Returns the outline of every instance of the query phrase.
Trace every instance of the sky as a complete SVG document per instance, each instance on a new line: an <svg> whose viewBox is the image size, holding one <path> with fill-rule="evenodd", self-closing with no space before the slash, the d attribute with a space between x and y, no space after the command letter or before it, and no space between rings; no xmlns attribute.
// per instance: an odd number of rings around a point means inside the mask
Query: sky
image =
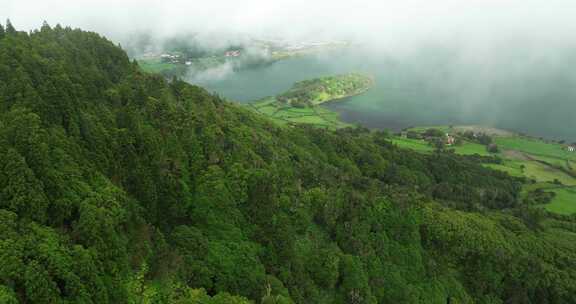
<svg viewBox="0 0 576 304"><path fill-rule="evenodd" d="M277 34L294 37L302 37L323 35L331 37L358 37L372 40L377 35L379 41L402 39L412 40L423 39L436 39L454 36L474 36L486 38L505 36L527 36L537 39L566 40L576 29L576 22L572 21L576 13L576 1L570 0L383 0L238 0L199 0L193 1L173 0L0 0L0 21L9 18L17 28L27 30L38 28L44 19L51 24L57 23L99 32L113 39L121 39L125 33L136 31L149 31L159 35L168 35L178 31L247 33L253 35Z"/></svg>

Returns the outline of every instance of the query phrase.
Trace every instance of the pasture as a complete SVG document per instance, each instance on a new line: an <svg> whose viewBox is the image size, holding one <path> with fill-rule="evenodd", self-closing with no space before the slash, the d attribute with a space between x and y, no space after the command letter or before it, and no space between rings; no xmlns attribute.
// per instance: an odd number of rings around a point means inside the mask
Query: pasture
<svg viewBox="0 0 576 304"><path fill-rule="evenodd" d="M431 152L435 149L425 141L424 140L414 139L404 138L398 137L394 137L391 141L399 147L409 149L420 152Z"/></svg>
<svg viewBox="0 0 576 304"><path fill-rule="evenodd" d="M457 154L466 155L472 155L476 154L484 156L488 156L492 155L492 154L488 152L486 146L476 143L465 141L462 145L458 145L450 147L450 149L454 149Z"/></svg>
<svg viewBox="0 0 576 304"><path fill-rule="evenodd" d="M576 153L566 151L560 143L548 142L538 139L519 136L513 136L511 137L496 137L494 142L504 149L514 150L528 153L537 156L568 160L576 160Z"/></svg>
<svg viewBox="0 0 576 304"><path fill-rule="evenodd" d="M544 208L549 211L555 213L567 215L576 214L576 187L567 188L561 188L549 190L557 194L555 197L549 204L545 204Z"/></svg>
<svg viewBox="0 0 576 304"><path fill-rule="evenodd" d="M138 59L138 63L142 70L149 73L161 73L161 72L174 69L176 67L174 64L168 63L163 63L160 58L153 58L155 59L139 60Z"/></svg>
<svg viewBox="0 0 576 304"><path fill-rule="evenodd" d="M350 124L342 122L339 118L339 114L320 106L315 106L299 108L285 105L277 102L277 100L273 97L267 97L258 101L248 104L249 108L270 118L274 121L282 125L291 123L296 124L308 124L323 128L336 129L351 126Z"/></svg>

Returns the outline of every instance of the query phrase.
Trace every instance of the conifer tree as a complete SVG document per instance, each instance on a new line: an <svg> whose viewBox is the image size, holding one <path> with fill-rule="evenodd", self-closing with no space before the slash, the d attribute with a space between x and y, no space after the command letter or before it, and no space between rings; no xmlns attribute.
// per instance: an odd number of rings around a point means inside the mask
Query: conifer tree
<svg viewBox="0 0 576 304"><path fill-rule="evenodd" d="M6 26L5 30L6 34L14 34L16 33L16 29L13 26L10 20L8 18L6 22Z"/></svg>
<svg viewBox="0 0 576 304"><path fill-rule="evenodd" d="M43 32L48 31L52 30L51 29L50 25L46 22L48 21L43 21L43 23L41 27L41 31Z"/></svg>
<svg viewBox="0 0 576 304"><path fill-rule="evenodd" d="M41 182L35 177L33 172L28 166L24 158L14 149L9 148L2 156L0 162L1 173L0 176L0 208L4 208L12 211L24 216L43 222L46 217L46 211L48 203Z"/></svg>

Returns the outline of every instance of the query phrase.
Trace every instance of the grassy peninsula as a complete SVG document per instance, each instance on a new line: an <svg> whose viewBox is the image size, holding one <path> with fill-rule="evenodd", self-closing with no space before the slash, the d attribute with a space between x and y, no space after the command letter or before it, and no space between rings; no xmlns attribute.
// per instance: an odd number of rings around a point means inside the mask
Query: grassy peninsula
<svg viewBox="0 0 576 304"><path fill-rule="evenodd" d="M359 73L350 73L339 75L329 76L297 82L287 91L274 97L267 97L249 104L250 107L260 113L265 115L282 124L290 123L297 124L304 123L334 129L350 126L350 124L340 121L338 113L329 110L321 107L318 105L329 102L361 94L373 87L374 81L371 76Z"/></svg>

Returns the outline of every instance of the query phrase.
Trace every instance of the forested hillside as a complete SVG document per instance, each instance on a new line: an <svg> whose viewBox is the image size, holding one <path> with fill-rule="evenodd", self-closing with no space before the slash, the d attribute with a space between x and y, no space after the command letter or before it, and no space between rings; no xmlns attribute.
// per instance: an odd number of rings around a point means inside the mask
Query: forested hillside
<svg viewBox="0 0 576 304"><path fill-rule="evenodd" d="M576 219L553 215L526 205L519 194L523 180L480 166L480 162L494 160L460 156L440 151L426 155L398 148L389 141L387 134L359 128L330 131L309 127L279 126L266 118L184 82L146 74L121 49L95 33L45 25L33 33L17 32L9 23L0 29L0 303L503 303L576 303Z"/></svg>

